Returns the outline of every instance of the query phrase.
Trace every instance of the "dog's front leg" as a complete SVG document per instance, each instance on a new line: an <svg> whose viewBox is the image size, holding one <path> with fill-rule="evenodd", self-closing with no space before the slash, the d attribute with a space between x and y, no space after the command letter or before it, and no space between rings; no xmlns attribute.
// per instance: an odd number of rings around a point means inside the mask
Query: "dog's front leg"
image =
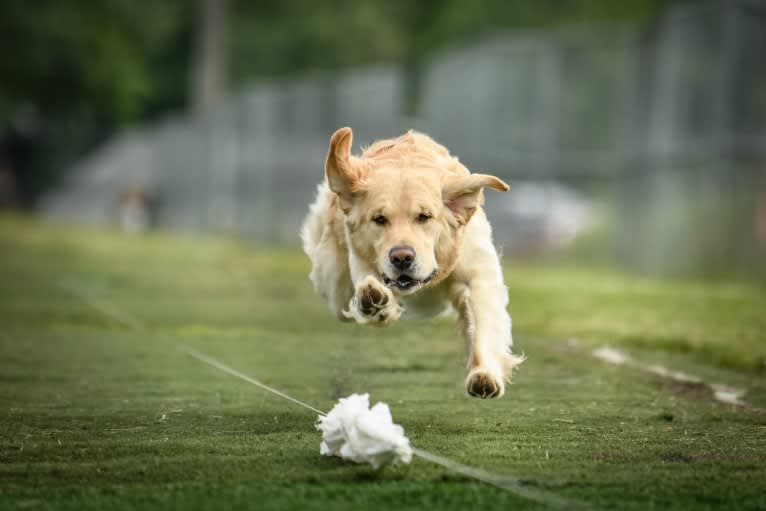
<svg viewBox="0 0 766 511"><path fill-rule="evenodd" d="M368 324L378 326L385 326L396 320L401 316L403 309L397 301L392 291L380 281L373 270L352 255L350 259L351 275L355 291L349 303L348 309L342 312L347 317L353 319L360 324Z"/></svg>
<svg viewBox="0 0 766 511"><path fill-rule="evenodd" d="M457 273L452 288L452 301L459 314L459 324L465 339L468 354L467 375L465 382L466 390L469 395L482 398L494 398L504 395L506 381L510 381L511 369L523 361L523 357L512 355L510 349L512 344L511 319L506 309L508 299L498 258L492 249L480 254L473 254L471 268Z"/></svg>

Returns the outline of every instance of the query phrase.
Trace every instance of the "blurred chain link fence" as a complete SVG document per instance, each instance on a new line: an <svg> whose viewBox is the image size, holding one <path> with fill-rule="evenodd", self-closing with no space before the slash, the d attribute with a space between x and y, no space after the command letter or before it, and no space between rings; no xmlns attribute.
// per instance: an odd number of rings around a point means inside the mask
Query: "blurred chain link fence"
<svg viewBox="0 0 766 511"><path fill-rule="evenodd" d="M746 269L761 265L766 254L766 4L741 0L677 5L648 27L587 27L503 33L433 56L416 70L396 65L381 65L258 83L229 100L224 108L205 118L180 117L118 137L78 164L69 181L44 201L43 210L49 216L88 222L115 222L123 197L144 195L156 225L166 229L225 232L264 242L297 243L298 226L321 178L329 136L340 125L354 128L355 148L412 128L424 131L448 147L473 171L498 174L512 184L512 193L488 196L487 209L494 222L496 239L509 252L529 252L566 241L591 224L600 211L610 233L608 250L629 266L665 272L716 264Z"/></svg>

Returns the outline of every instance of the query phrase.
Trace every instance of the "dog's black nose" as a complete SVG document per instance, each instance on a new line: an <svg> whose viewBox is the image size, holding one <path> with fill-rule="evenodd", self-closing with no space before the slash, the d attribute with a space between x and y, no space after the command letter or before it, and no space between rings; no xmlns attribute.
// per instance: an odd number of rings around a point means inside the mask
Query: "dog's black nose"
<svg viewBox="0 0 766 511"><path fill-rule="evenodd" d="M415 252L413 248L409 246L394 246L389 253L389 258L392 265L400 270L408 270L412 265L415 258Z"/></svg>

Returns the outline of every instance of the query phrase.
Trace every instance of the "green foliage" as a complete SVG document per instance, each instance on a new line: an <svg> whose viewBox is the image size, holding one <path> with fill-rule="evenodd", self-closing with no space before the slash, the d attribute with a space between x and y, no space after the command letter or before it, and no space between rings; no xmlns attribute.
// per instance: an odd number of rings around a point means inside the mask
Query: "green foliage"
<svg viewBox="0 0 766 511"><path fill-rule="evenodd" d="M610 2L602 0L537 1L521 0L511 1L431 0L415 2L404 0L335 0L319 2L281 1L272 0L264 2L237 1L233 3L231 48L232 70L235 82L241 82L254 76L282 74L310 68L335 68L377 61L407 61L419 59L431 51L489 31L516 28L528 28L578 22L640 22L657 13L670 0L635 0L627 2Z"/></svg>
<svg viewBox="0 0 766 511"><path fill-rule="evenodd" d="M149 118L170 109L182 109L185 105L191 14L187 1L170 0L157 3L114 0L92 2L87 0L44 0L33 4L22 2L0 2L0 32L3 36L4 54L0 62L0 144L20 136L26 151L24 158L11 157L10 165L16 173L22 202L29 205L45 190L56 182L64 169L94 145L128 123ZM20 111L34 122L19 134L18 119Z"/></svg>
<svg viewBox="0 0 766 511"><path fill-rule="evenodd" d="M176 84L171 91L161 85L164 77L179 69L178 59L186 60L184 53L174 55L170 52L188 32L189 14L182 1L155 4L118 0L95 2L83 0L40 1L33 6L22 2L3 2L0 8L0 30L3 34L5 47L14 49L5 55L0 66L0 114L4 116L17 104L28 104L38 108L47 118L70 117L110 123L122 123L147 114L147 106L157 101L156 97L184 91L185 86Z"/></svg>

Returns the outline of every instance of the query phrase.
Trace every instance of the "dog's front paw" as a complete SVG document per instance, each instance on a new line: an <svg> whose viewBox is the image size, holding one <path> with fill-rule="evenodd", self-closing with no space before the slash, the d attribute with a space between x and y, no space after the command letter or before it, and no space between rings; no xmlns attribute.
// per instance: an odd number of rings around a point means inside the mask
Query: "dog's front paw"
<svg viewBox="0 0 766 511"><path fill-rule="evenodd" d="M482 399L491 398L500 398L504 393L504 383L503 379L482 368L477 368L470 371L466 379L466 390L469 395L474 397L478 397Z"/></svg>
<svg viewBox="0 0 766 511"><path fill-rule="evenodd" d="M368 276L357 286L355 294L349 304L349 310L342 312L346 317L354 319L358 324L372 324L382 326L396 320L401 316L403 309L398 303L390 290L372 276Z"/></svg>

